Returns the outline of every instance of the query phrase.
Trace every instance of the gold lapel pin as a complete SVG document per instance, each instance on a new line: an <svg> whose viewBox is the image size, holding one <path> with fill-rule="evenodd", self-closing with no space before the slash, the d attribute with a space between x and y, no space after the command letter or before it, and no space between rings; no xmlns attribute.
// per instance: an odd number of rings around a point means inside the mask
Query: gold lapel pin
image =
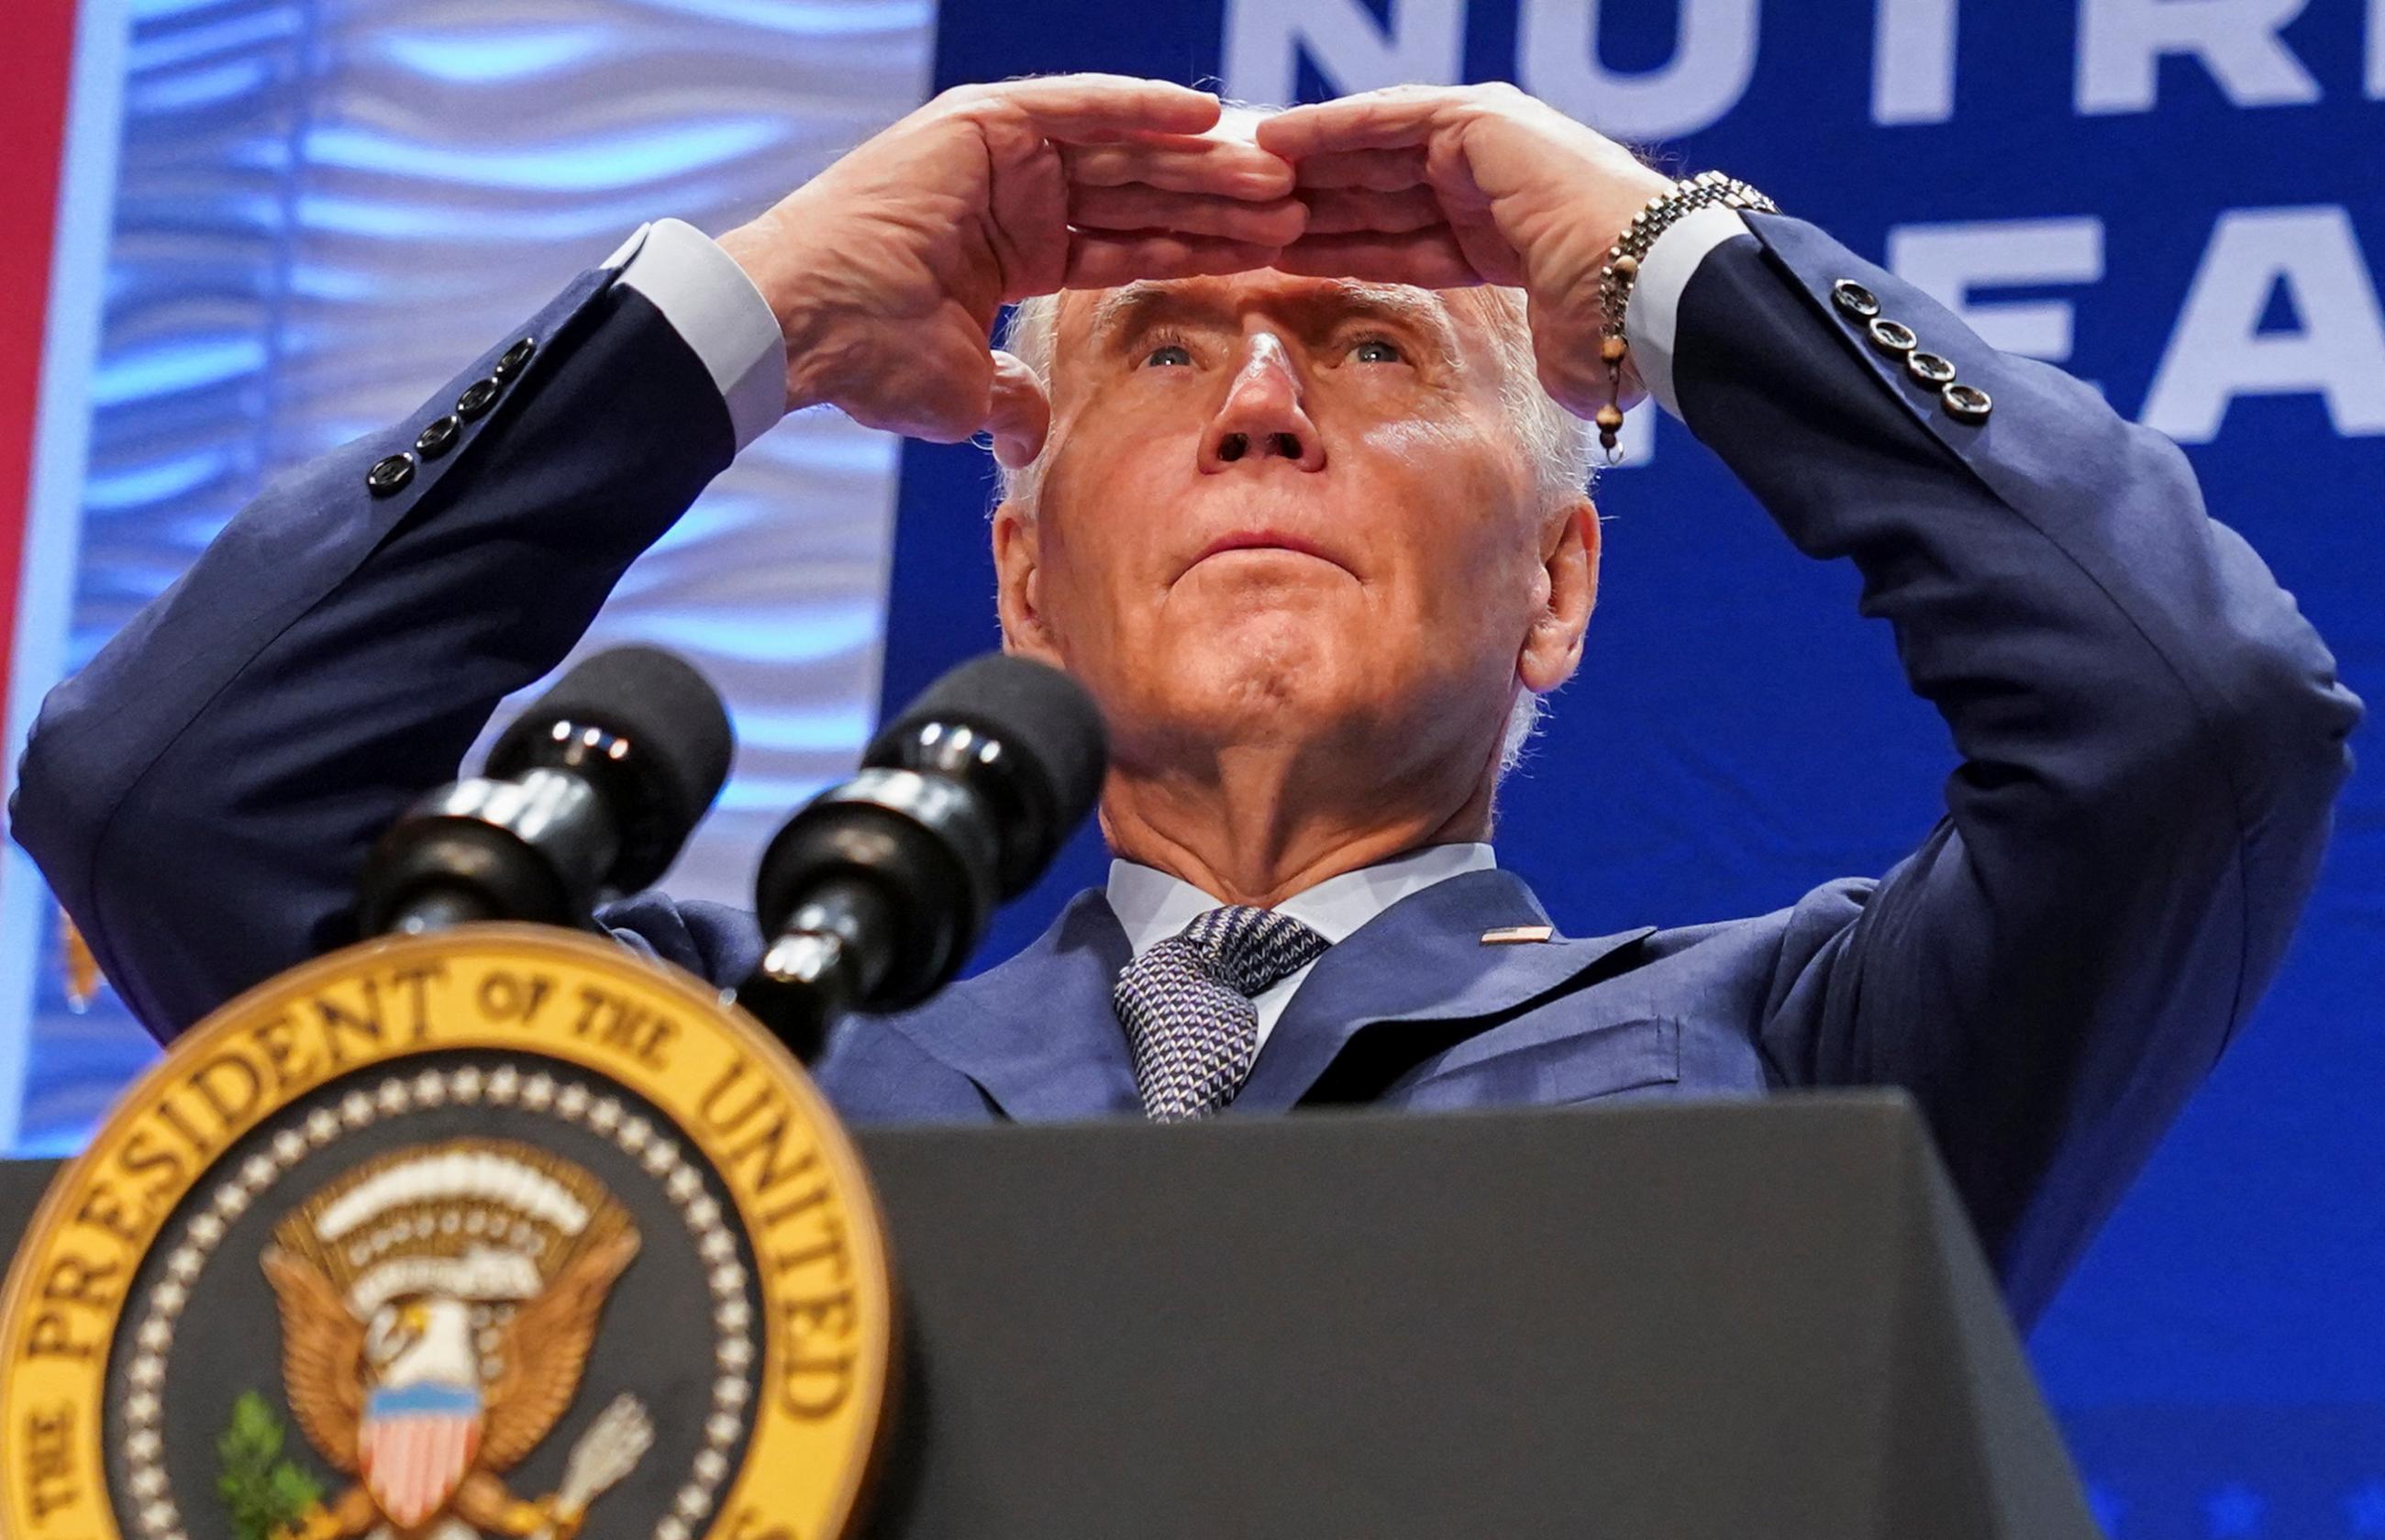
<svg viewBox="0 0 2385 1540"><path fill-rule="evenodd" d="M1554 926L1549 925L1529 925L1495 928L1484 931L1480 938L1482 945L1500 945L1542 943L1550 941L1554 935Z"/></svg>

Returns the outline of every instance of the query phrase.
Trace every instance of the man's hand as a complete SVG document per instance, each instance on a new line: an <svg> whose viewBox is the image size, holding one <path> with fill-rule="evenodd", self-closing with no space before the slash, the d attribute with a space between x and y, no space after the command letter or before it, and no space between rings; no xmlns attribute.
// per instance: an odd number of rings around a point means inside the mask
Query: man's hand
<svg viewBox="0 0 2385 1540"><path fill-rule="evenodd" d="M1608 400L1598 286L1607 254L1638 209L1671 186L1669 180L1642 164L1629 150L1511 86L1492 84L1467 87L1400 86L1291 110L1258 124L1256 143L1294 165L1307 228L1271 265L1288 271L1447 288L1477 283L1519 286L1527 292L1540 379L1552 396L1580 417L1592 417Z"/></svg>
<svg viewBox="0 0 2385 1540"><path fill-rule="evenodd" d="M1043 393L1018 361L989 352L989 332L1001 304L1059 289L1238 271L1269 265L1305 224L1286 164L1247 143L1201 137L1221 116L1217 97L1180 86L1113 76L1080 75L954 89L902 119L719 243L754 280L780 320L789 347L788 406L831 403L863 424L948 442L991 428L1003 459L1018 464L1039 452L1050 417Z"/></svg>

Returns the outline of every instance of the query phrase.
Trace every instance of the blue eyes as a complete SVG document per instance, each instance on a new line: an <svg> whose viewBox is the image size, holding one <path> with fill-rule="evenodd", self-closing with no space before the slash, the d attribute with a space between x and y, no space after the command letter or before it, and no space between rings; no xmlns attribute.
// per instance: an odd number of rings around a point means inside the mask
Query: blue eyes
<svg viewBox="0 0 2385 1540"><path fill-rule="evenodd" d="M1188 366L1193 362L1189 350L1180 344L1168 343L1154 348L1144 360L1145 366Z"/></svg>
<svg viewBox="0 0 2385 1540"><path fill-rule="evenodd" d="M1397 345L1382 338L1368 338L1358 342L1352 351L1351 356L1361 363L1397 363L1405 361Z"/></svg>

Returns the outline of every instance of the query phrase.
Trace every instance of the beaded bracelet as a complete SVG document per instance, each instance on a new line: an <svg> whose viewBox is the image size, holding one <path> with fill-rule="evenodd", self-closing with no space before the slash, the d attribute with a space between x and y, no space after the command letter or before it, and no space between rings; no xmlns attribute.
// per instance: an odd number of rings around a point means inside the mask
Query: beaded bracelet
<svg viewBox="0 0 2385 1540"><path fill-rule="evenodd" d="M1601 446L1611 465L1619 462L1618 435L1624 420L1620 403L1622 368L1629 353L1623 320L1641 264L1663 231L1692 213L1709 206L1724 206L1749 212L1773 214L1780 211L1771 200L1747 183L1710 171L1679 181L1640 209L1610 252L1601 276L1599 291L1604 324L1600 353L1608 373L1609 401L1594 416Z"/></svg>

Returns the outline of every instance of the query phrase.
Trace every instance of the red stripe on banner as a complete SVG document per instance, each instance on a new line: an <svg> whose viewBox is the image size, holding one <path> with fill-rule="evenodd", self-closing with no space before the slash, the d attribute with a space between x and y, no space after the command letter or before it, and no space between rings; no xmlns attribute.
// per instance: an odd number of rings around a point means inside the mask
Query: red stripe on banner
<svg viewBox="0 0 2385 1540"><path fill-rule="evenodd" d="M10 147L0 162L0 696L5 694L16 629L29 517L32 449L75 34L75 0L11 0L6 86L0 91L0 143Z"/></svg>

